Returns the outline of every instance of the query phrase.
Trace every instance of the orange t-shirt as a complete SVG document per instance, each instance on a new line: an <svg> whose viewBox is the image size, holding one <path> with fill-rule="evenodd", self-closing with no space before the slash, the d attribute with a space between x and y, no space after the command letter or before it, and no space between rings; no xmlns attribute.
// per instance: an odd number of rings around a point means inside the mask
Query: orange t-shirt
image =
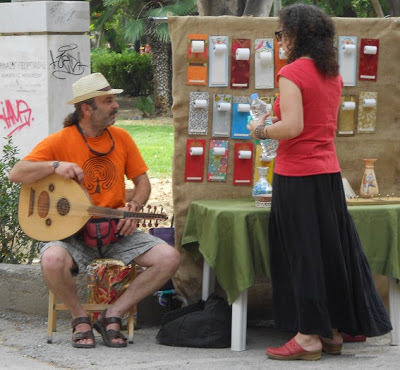
<svg viewBox="0 0 400 370"><path fill-rule="evenodd" d="M148 169L135 143L128 132L120 128L111 126L108 129L115 142L115 148L111 153L104 156L97 156L89 150L77 128L73 125L65 128L49 136L40 142L23 160L32 161L63 161L76 163L84 170L85 174L84 186L91 197L94 204L98 206L116 208L124 206L125 202L125 174L129 180L145 173ZM100 137L85 137L91 149L101 153L108 152L112 146L112 140L105 131Z"/></svg>

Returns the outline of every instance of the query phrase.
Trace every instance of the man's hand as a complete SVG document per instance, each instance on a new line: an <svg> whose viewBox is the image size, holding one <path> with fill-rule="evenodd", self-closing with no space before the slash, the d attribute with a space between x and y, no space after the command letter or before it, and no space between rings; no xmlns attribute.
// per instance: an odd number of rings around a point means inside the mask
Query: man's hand
<svg viewBox="0 0 400 370"><path fill-rule="evenodd" d="M55 173L56 173L63 176L68 179L77 179L79 183L83 183L85 174L82 168L77 165L75 163L60 161L58 167L55 168Z"/></svg>
<svg viewBox="0 0 400 370"><path fill-rule="evenodd" d="M9 181L25 184L30 184L54 173L61 175L68 179L71 178L76 178L81 184L84 179L84 171L77 164L63 161L59 161L55 160L41 161L34 161L22 160L16 163L9 174Z"/></svg>
<svg viewBox="0 0 400 370"><path fill-rule="evenodd" d="M118 231L121 236L127 236L131 235L135 232L137 228L138 220L136 219L120 219L118 223L117 227L119 231ZM129 204L125 207L119 208L121 210L131 212L136 212L136 210L131 206L133 205Z"/></svg>

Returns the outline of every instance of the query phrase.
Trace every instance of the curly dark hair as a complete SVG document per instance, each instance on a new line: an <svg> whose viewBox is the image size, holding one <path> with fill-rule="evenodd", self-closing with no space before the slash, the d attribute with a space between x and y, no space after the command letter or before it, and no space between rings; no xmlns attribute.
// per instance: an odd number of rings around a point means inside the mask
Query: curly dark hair
<svg viewBox="0 0 400 370"><path fill-rule="evenodd" d="M97 107L94 97L90 99L77 103L73 106L75 107L75 112L71 113L64 119L63 126L66 127L73 125L77 125L81 119L82 117L82 106L84 103L90 105L94 110L98 108Z"/></svg>
<svg viewBox="0 0 400 370"><path fill-rule="evenodd" d="M337 59L337 49L334 44L335 38L335 27L331 18L321 9L316 6L299 3L282 8L279 14L279 23L284 35L288 38L289 42L288 47L288 64L305 55L311 57L314 61L318 70L325 76L334 77L338 75L339 69Z"/></svg>

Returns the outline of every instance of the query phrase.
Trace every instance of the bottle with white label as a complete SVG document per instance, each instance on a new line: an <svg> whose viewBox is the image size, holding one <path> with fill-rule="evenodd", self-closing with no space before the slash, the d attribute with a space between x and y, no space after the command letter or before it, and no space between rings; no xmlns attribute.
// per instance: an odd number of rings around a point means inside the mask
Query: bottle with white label
<svg viewBox="0 0 400 370"><path fill-rule="evenodd" d="M271 105L266 103L258 97L257 93L251 95L250 113L252 120L256 121L260 119L263 114L271 112ZM267 139L259 140L262 148L263 153L262 158L266 161L272 161L276 156L276 151L279 144L279 140ZM272 125L272 120L268 117L265 121L265 125Z"/></svg>

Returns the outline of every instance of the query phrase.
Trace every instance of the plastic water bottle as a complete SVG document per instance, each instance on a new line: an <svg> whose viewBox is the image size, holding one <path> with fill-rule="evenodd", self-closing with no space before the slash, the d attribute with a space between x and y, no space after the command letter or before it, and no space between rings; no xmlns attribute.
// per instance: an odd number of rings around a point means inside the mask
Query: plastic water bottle
<svg viewBox="0 0 400 370"><path fill-rule="evenodd" d="M250 113L251 119L255 121L260 119L265 113L269 113L271 109L269 104L266 103L259 98L257 93L251 95ZM279 140L267 139L259 139L262 149L262 160L268 161L272 161L276 156L276 151L279 144ZM268 116L264 123L267 125L273 125L271 120Z"/></svg>

